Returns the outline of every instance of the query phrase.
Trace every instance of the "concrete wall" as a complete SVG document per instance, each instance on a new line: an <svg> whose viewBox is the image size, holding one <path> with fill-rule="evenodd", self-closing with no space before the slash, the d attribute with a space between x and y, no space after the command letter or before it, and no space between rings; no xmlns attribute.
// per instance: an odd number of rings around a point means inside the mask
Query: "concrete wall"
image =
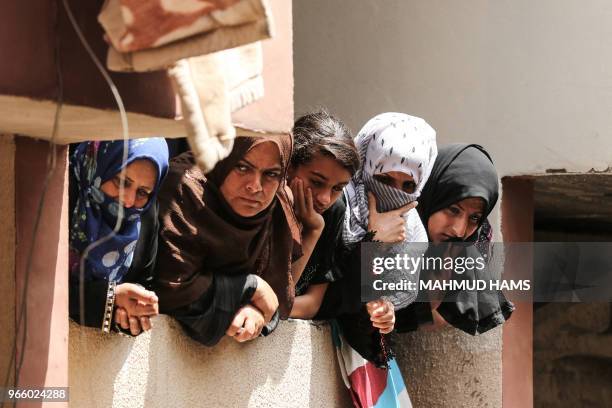
<svg viewBox="0 0 612 408"><path fill-rule="evenodd" d="M155 317L153 330L136 338L128 338L117 335L103 335L99 330L80 327L72 322L70 326L70 397L72 406L125 407L220 407L346 407L351 405L337 366L329 326L316 327L305 321L284 321L272 335L242 345L227 337L213 348L205 347L187 337L174 320L166 316Z"/></svg>
<svg viewBox="0 0 612 408"><path fill-rule="evenodd" d="M501 175L526 174L553 168L565 168L569 171L603 170L612 165L610 142L612 135L612 14L612 3L604 0L581 1L577 0L477 0L468 2L445 0L418 1L414 0L360 1L358 5L352 0L294 1L294 27L295 105L298 114L316 105L327 105L357 131L374 113L396 110L424 117L437 131L440 142L469 141L483 144L490 150Z"/></svg>
<svg viewBox="0 0 612 408"><path fill-rule="evenodd" d="M273 38L262 42L264 65L263 74L265 93L263 98L236 112L233 116L234 123L245 125L246 128L264 130L271 132L286 133L293 128L293 110L294 106L293 93L293 35L292 2L285 0L270 0L274 30Z"/></svg>
<svg viewBox="0 0 612 408"><path fill-rule="evenodd" d="M501 345L501 328L497 328L487 334L474 337L450 327L446 327L435 332L416 332L397 335L397 360L402 372L412 403L416 408L425 407L494 407L501 406L502 390L500 386L501 368L499 361L499 352Z"/></svg>

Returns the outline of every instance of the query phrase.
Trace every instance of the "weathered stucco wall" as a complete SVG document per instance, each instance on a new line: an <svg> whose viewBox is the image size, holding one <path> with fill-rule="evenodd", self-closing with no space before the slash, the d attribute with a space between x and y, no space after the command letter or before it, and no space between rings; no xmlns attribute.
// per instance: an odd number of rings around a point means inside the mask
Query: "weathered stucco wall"
<svg viewBox="0 0 612 408"><path fill-rule="evenodd" d="M397 359L402 371L410 396L415 407L471 407L501 406L502 390L499 383L502 374L499 362L499 351L501 347L501 327L485 334L474 337L450 327L446 327L436 332L417 332L397 335Z"/></svg>
<svg viewBox="0 0 612 408"><path fill-rule="evenodd" d="M294 1L294 47L295 103L297 115L316 105L328 106L357 131L375 113L395 110L423 117L437 130L440 143L468 141L482 144L490 150L501 176L539 172L552 168L565 168L569 171L603 170L612 165L610 142L612 135L612 4L604 0L583 1L575 0L478 0L466 2L446 0L420 1L412 0L360 1L358 7L353 0Z"/></svg>
<svg viewBox="0 0 612 408"><path fill-rule="evenodd" d="M337 367L329 326L317 327L306 321L284 321L272 335L242 345L227 337L213 348L204 347L188 338L173 319L160 315L154 321L153 330L136 338L128 338L117 335L102 335L99 330L80 327L72 322L70 326L70 397L72 406L125 407L233 407L346 407L351 405Z"/></svg>
<svg viewBox="0 0 612 408"><path fill-rule="evenodd" d="M292 2L285 0L273 0L269 1L271 7L274 29L273 38L262 42L264 62L263 75L265 90L263 98L236 112L233 116L234 123L243 124L248 128L284 133L289 132L293 126L293 110L294 106L293 91L294 80L293 75L293 35Z"/></svg>

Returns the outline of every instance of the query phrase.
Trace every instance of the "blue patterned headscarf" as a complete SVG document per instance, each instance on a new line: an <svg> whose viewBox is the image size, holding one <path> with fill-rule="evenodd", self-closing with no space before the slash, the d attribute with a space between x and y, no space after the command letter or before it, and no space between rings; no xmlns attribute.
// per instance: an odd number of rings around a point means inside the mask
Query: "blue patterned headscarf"
<svg viewBox="0 0 612 408"><path fill-rule="evenodd" d="M168 169L168 149L165 139L160 138L129 140L126 163L122 162L123 157L124 141L92 142L84 142L78 145L70 160L70 167L77 184L77 197L71 220L70 233L70 272L72 278L78 278L81 255L90 244L112 233L120 217L121 221L119 230L115 235L96 246L89 252L85 264L85 280L105 280L121 282L131 265L141 226L140 216L153 204L161 183ZM110 180L129 164L140 159L151 160L157 171L156 184L147 204L142 208L120 208L118 201L106 195L100 188L103 183Z"/></svg>

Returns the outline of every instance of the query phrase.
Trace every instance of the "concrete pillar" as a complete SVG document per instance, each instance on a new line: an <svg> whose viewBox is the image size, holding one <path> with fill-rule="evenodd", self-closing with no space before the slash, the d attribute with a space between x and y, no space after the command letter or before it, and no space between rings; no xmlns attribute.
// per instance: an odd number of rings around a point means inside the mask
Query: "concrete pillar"
<svg viewBox="0 0 612 408"><path fill-rule="evenodd" d="M512 316L504 326L503 341L503 408L528 408L533 406L533 307L531 302L515 302L516 309ZM502 187L503 195L501 203L502 215L502 222L501 226L504 242L532 242L534 237L534 189L533 180L507 177L502 180ZM517 259L506 259L506 267L513 268L512 263L525 265L514 270L522 270L527 276L517 277L513 279L531 279L531 272L532 260L525 257L521 260Z"/></svg>
<svg viewBox="0 0 612 408"><path fill-rule="evenodd" d="M481 335L474 337L451 327L446 327L440 330L428 332L422 331L398 335L396 349L398 364L402 372L414 407L502 407L502 386L501 345L502 331L500 327Z"/></svg>
<svg viewBox="0 0 612 408"><path fill-rule="evenodd" d="M50 150L50 143L22 137L16 139L15 168L15 209L17 245L15 255L15 274L16 280L15 311L16 321L19 322L21 313L26 312L17 334L17 356L16 370L21 366L16 382L18 387L64 387L68 386L68 223L68 208L67 146L58 146L55 154L56 166L50 177L44 198L38 229L34 237L35 222L47 173L47 161ZM51 406L55 408L69 405L65 403L37 403L26 406ZM30 267L27 261L32 254Z"/></svg>

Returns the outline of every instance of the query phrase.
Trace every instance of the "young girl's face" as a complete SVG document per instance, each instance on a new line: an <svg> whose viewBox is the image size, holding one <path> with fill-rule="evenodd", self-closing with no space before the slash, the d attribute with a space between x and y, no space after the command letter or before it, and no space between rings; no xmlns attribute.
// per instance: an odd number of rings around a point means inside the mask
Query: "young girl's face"
<svg viewBox="0 0 612 408"><path fill-rule="evenodd" d="M413 177L405 173L397 171L391 171L384 173L376 174L372 177L376 180L392 187L410 194L414 193L416 186Z"/></svg>
<svg viewBox="0 0 612 408"><path fill-rule="evenodd" d="M332 206L340 196L344 187L350 182L351 173L345 168L334 158L320 153L316 153L309 162L295 166L290 168L288 176L290 183L296 176L304 182L304 186L312 191L314 209L320 214Z"/></svg>
<svg viewBox="0 0 612 408"><path fill-rule="evenodd" d="M481 198L474 197L465 199L452 204L434 213L429 217L427 228L431 241L437 243L457 239L464 241L474 233L481 223L484 216L485 201Z"/></svg>

